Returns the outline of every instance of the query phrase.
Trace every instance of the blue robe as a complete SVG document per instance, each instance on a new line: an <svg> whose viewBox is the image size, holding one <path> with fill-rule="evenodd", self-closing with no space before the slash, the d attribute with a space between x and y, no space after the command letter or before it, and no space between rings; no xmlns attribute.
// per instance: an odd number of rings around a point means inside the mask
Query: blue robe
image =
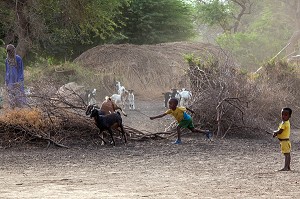
<svg viewBox="0 0 300 199"><path fill-rule="evenodd" d="M16 55L16 60L17 66L11 66L8 61L7 58L5 62L6 68L5 83L7 88L10 106L14 108L15 107L21 107L25 102L24 83L24 67L22 59L20 56Z"/></svg>

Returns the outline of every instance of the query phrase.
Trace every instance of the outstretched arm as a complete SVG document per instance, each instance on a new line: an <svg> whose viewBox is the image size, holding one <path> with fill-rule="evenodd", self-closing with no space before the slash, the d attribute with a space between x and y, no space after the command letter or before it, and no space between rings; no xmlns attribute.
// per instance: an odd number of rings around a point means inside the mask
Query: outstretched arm
<svg viewBox="0 0 300 199"><path fill-rule="evenodd" d="M163 117L167 115L168 114L164 113L159 115L151 117L149 118L152 120L158 118L159 118Z"/></svg>
<svg viewBox="0 0 300 199"><path fill-rule="evenodd" d="M193 110L187 107L185 108L192 113L195 113Z"/></svg>

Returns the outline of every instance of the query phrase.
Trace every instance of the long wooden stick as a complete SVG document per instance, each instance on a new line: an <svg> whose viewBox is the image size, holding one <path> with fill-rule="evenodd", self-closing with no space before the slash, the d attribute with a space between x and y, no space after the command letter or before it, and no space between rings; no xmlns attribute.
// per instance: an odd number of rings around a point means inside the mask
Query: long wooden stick
<svg viewBox="0 0 300 199"><path fill-rule="evenodd" d="M277 56L291 44L291 42L289 42L286 46L277 53L274 57L270 59L270 61L274 60ZM263 67L262 66L258 68L254 73L255 74L259 72Z"/></svg>

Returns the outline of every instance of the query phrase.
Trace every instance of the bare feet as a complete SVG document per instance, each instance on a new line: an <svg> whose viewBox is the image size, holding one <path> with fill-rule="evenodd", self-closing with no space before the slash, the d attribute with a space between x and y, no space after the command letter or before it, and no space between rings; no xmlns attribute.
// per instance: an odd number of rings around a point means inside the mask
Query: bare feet
<svg viewBox="0 0 300 199"><path fill-rule="evenodd" d="M283 168L279 170L277 171L290 171L292 169L288 168Z"/></svg>

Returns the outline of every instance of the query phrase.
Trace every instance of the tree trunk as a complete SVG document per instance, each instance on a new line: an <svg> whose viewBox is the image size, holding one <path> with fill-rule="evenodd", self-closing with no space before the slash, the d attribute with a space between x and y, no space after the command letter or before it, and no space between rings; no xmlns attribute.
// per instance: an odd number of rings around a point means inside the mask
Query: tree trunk
<svg viewBox="0 0 300 199"><path fill-rule="evenodd" d="M18 38L18 44L16 48L17 52L21 57L25 57L31 45L31 40L29 36L29 29L28 31L29 24L27 20L24 12L24 8L26 3L26 0L16 0L15 8L16 16L16 23L17 27L16 34Z"/></svg>

